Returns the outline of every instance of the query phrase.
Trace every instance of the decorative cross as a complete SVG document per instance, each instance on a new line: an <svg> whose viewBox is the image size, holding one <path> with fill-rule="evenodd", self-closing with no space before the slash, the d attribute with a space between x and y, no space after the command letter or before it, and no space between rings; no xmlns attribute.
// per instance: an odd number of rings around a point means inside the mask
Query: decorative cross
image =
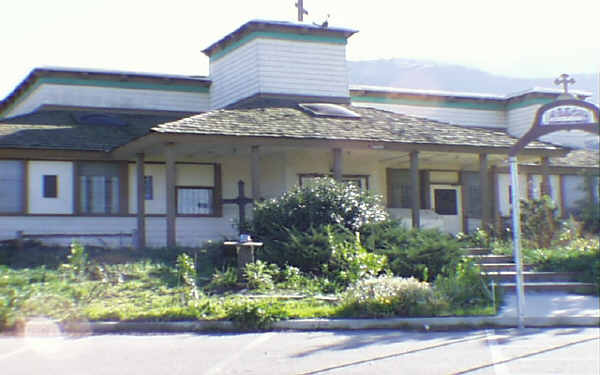
<svg viewBox="0 0 600 375"><path fill-rule="evenodd" d="M308 11L303 7L303 0L297 0L296 4L295 5L298 9L298 21L301 22L303 21L303 17L305 14L308 15Z"/></svg>
<svg viewBox="0 0 600 375"><path fill-rule="evenodd" d="M244 191L244 183L241 179L238 183L238 197L233 199L222 199L223 204L234 204L238 205L239 215L239 226L240 230L243 230L245 223L245 206L248 204L253 203L253 199L246 197Z"/></svg>
<svg viewBox="0 0 600 375"><path fill-rule="evenodd" d="M556 84L554 85L563 85L564 93L564 94L568 94L568 85L570 84L574 84L575 82L574 78L569 78L569 76L570 75L562 73L559 78L555 79L554 83Z"/></svg>

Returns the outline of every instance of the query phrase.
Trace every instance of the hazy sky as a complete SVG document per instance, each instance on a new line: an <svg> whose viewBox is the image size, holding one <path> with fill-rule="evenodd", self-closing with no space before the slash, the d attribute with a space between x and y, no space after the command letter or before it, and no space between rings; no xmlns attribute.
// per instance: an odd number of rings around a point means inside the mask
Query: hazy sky
<svg viewBox="0 0 600 375"><path fill-rule="evenodd" d="M303 0L309 14L304 21L321 23L330 13L330 25L360 30L348 40L348 60L366 60L397 57L463 64L498 74L522 77L554 77L561 73L591 73L600 71L599 0L439 0ZM4 98L35 66L57 66L111 69L178 74L208 75L208 60L200 51L250 19L296 21L295 0L4 0L0 20L0 40L2 47L0 58L0 99Z"/></svg>

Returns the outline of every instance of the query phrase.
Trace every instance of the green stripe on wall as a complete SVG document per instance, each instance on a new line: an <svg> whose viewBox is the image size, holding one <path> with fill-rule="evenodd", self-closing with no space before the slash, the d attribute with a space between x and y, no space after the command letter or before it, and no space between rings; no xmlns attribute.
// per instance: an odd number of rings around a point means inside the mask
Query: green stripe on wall
<svg viewBox="0 0 600 375"><path fill-rule="evenodd" d="M22 93L17 100L5 108L0 114L9 112L25 100L43 84L52 84L78 86L99 87L104 87L128 89L146 89L162 91L184 92L209 93L209 88L201 86L174 85L168 84L161 84L138 82L119 81L109 80L92 80L72 78L50 77L41 77L33 85L28 88L26 92Z"/></svg>
<svg viewBox="0 0 600 375"><path fill-rule="evenodd" d="M390 104L416 106L428 107L449 108L476 110L489 110L500 111L513 110L529 106L548 103L552 101L552 98L532 98L507 104L503 103L494 103L477 100L467 100L458 102L452 101L430 101L414 99L403 99L374 96L351 96L351 102Z"/></svg>
<svg viewBox="0 0 600 375"><path fill-rule="evenodd" d="M293 34L277 32L252 32L221 50L216 52L210 57L211 61L216 61L230 52L255 39L260 37L265 38L285 40L296 41L300 41L317 42L335 44L344 45L347 43L346 38L320 36L316 35L298 34Z"/></svg>

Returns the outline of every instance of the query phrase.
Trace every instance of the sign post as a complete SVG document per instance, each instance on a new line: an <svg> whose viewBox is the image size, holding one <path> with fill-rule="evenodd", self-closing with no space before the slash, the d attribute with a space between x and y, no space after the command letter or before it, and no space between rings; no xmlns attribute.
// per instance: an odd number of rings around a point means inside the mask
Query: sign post
<svg viewBox="0 0 600 375"><path fill-rule="evenodd" d="M518 140L516 144L512 146L509 152L509 159L512 189L511 188L512 210L513 254L517 268L516 277L518 329L524 328L525 302L521 249L520 208L517 155L526 145L542 136L553 132L565 130L580 130L597 134L600 134L600 116L598 107L590 103L578 100L568 93L568 85L576 82L566 74L562 74L559 79L555 79L555 84L562 84L565 92L554 101L544 105L538 109L535 119L529 131Z"/></svg>

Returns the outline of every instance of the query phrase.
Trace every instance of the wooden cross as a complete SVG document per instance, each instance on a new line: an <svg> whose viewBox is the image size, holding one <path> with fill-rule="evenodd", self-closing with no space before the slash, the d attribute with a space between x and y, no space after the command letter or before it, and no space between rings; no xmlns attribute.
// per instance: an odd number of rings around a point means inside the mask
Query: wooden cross
<svg viewBox="0 0 600 375"><path fill-rule="evenodd" d="M303 17L305 14L308 15L308 11L304 9L303 4L303 0L297 0L296 4L295 5L298 9L298 21L301 22L303 21Z"/></svg>
<svg viewBox="0 0 600 375"><path fill-rule="evenodd" d="M570 84L574 84L575 82L574 78L569 78L569 74L561 74L559 78L556 78L554 82L556 86L557 85L563 85L564 93L564 94L568 94L568 85Z"/></svg>
<svg viewBox="0 0 600 375"><path fill-rule="evenodd" d="M253 199L246 197L244 191L244 183L241 179L238 183L238 197L233 199L222 199L223 204L234 204L238 205L239 219L239 230L243 230L245 223L245 206L248 204L253 203Z"/></svg>

